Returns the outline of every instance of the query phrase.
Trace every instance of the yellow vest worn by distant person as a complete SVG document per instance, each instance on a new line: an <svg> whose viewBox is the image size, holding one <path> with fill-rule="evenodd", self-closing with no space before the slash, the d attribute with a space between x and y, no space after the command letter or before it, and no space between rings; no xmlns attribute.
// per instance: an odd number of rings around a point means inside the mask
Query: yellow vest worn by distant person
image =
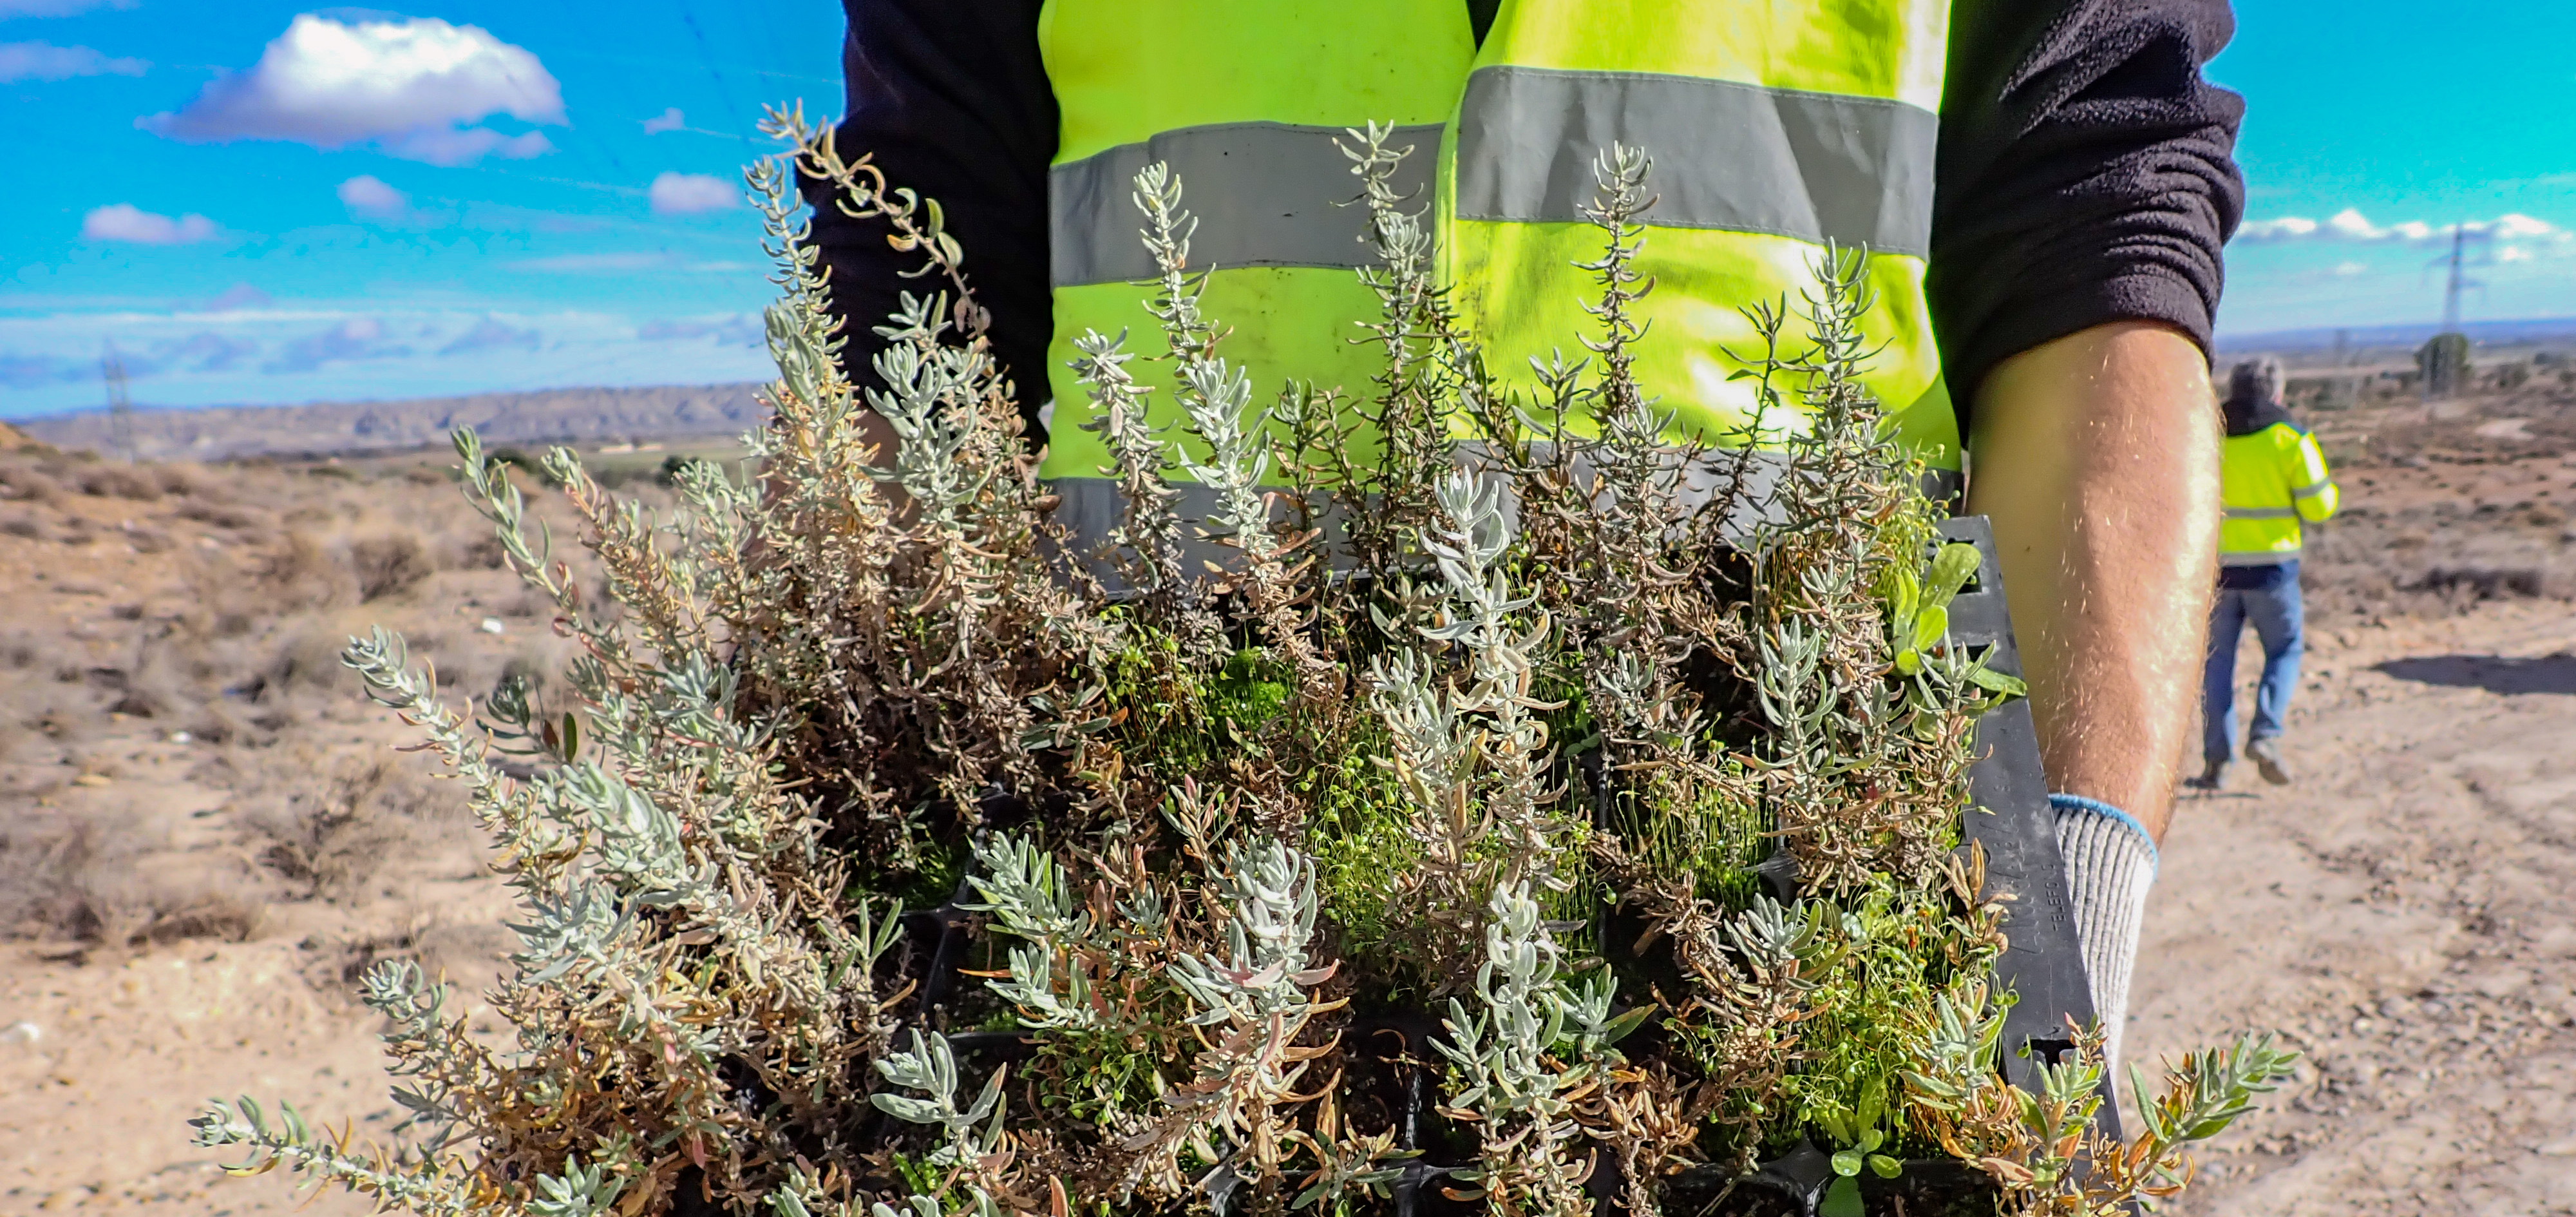
<svg viewBox="0 0 2576 1217"><path fill-rule="evenodd" d="M2316 438L2294 423L2283 421L2225 441L2223 474L2225 514L2221 538L2221 564L2231 566L2277 564L2299 558L2303 547L2302 521L2322 522L2335 513L2340 497Z"/></svg>
<svg viewBox="0 0 2576 1217"><path fill-rule="evenodd" d="M1599 257L1603 236L1579 212L1595 196L1594 158L1615 141L1654 157L1641 269L1656 285L1637 311L1652 325L1635 372L1674 420L1674 439L1711 442L1748 421L1754 398L1725 350L1758 351L1743 305L1798 299L1827 240L1871 251L1869 337L1883 345L1866 378L1912 447L1934 470L1959 470L1959 441L1923 291L1950 0L1504 0L1480 50L1463 0L1047 0L1039 19L1040 48L1063 117L1049 184L1054 333L1047 369L1055 406L1044 473L1064 498L1058 515L1080 536L1101 536L1120 510L1086 395L1068 367L1082 333L1130 334L1129 351L1155 356L1168 349L1144 306L1155 269L1140 240L1131 178L1149 162L1169 163L1198 219L1190 264L1209 269L1204 311L1232 328L1222 353L1271 387L1289 378L1365 394L1381 348L1351 342L1379 305L1352 272L1369 261L1352 174L1334 139L1370 121L1399 123L1413 185L1438 207L1445 279L1490 368L1516 388L1535 389L1527 358L1578 347L1594 324L1579 306L1599 290L1572 262ZM1148 398L1156 426L1180 417L1168 391Z"/></svg>

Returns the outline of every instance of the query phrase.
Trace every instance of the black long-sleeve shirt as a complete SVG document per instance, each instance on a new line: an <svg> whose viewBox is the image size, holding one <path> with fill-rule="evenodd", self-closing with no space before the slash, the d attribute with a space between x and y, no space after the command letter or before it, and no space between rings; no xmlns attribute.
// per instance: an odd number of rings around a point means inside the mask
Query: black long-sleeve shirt
<svg viewBox="0 0 2576 1217"><path fill-rule="evenodd" d="M2171 324L2207 348L2222 281L2221 247L2242 216L2242 182L2230 156L2243 102L2202 79L2201 67L2234 32L2228 0L1955 0L1937 157L1928 298L1963 436L1977 385L2000 360L2106 321L2143 320ZM970 279L992 317L992 338L1031 416L1047 394L1044 358L1052 327L1048 277L1047 170L1058 144L1058 112L1038 48L1039 0L843 0L849 30L843 53L849 104L839 136L844 154L872 153L890 180L942 201L949 229L967 248ZM892 251L882 233L822 207L815 232L831 270L838 307L863 319L884 316L918 255ZM1466 0L1482 28L1493 5Z"/></svg>

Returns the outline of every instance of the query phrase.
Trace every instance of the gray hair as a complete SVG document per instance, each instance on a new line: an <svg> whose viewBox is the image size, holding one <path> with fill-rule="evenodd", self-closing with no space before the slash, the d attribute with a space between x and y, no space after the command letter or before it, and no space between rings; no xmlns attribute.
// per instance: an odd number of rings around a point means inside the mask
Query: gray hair
<svg viewBox="0 0 2576 1217"><path fill-rule="evenodd" d="M2227 397L2231 401L2252 405L2282 403L2286 379L2282 364L2277 358L2265 358L2237 363L2231 370Z"/></svg>

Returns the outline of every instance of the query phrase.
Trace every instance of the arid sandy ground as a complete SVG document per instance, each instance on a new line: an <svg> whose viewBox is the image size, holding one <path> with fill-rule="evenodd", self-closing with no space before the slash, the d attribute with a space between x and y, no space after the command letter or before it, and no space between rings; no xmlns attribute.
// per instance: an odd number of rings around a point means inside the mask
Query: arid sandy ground
<svg viewBox="0 0 2576 1217"><path fill-rule="evenodd" d="M182 1126L208 1096L247 1092L365 1135L398 1120L350 981L371 959L408 955L450 970L468 996L507 946L502 893L480 866L451 788L426 781L427 760L390 754L403 731L360 699L331 661L340 637L380 620L406 630L464 696L561 660L543 611L500 573L435 458L320 467L115 472L105 465L0 452L0 934L0 1168L0 1212L257 1213L298 1207L281 1178L225 1178ZM2184 1213L2576 1214L2576 698L2576 537L2561 506L2576 501L2576 419L2556 379L2440 411L2383 402L2315 416L2342 465L2353 510L2314 545L2312 648L2292 734L2299 784L2276 790L2250 775L2180 807L2149 922L2128 1046L2139 1062L2255 1028L2278 1028L2311 1059L2296 1085L2210 1152ZM304 1211L359 1214L364 1204L327 1194Z"/></svg>
<svg viewBox="0 0 2576 1217"><path fill-rule="evenodd" d="M2310 651L2310 684L2292 717L2296 785L2273 789L2246 771L2219 794L2191 797L2177 810L2143 944L2128 1050L2141 1063L2250 1028L2276 1028L2310 1059L2294 1085L2205 1158L2200 1183L2179 1212L2234 1215L2354 1213L2525 1214L2576 1212L2576 844L2576 620L2561 604L2487 604L2453 619L2338 631Z"/></svg>

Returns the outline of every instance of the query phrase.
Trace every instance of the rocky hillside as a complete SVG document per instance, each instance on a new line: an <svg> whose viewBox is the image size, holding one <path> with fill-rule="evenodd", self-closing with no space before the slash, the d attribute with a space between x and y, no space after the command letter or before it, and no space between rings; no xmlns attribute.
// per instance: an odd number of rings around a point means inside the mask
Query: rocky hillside
<svg viewBox="0 0 2576 1217"><path fill-rule="evenodd" d="M754 384L629 388L585 388L396 401L188 409L138 409L132 417L135 454L145 460L216 460L265 455L322 455L410 449L443 443L453 427L472 426L494 444L729 435L746 430L765 414ZM61 448L109 451L114 447L108 414L96 411L17 421L16 428L29 437Z"/></svg>

